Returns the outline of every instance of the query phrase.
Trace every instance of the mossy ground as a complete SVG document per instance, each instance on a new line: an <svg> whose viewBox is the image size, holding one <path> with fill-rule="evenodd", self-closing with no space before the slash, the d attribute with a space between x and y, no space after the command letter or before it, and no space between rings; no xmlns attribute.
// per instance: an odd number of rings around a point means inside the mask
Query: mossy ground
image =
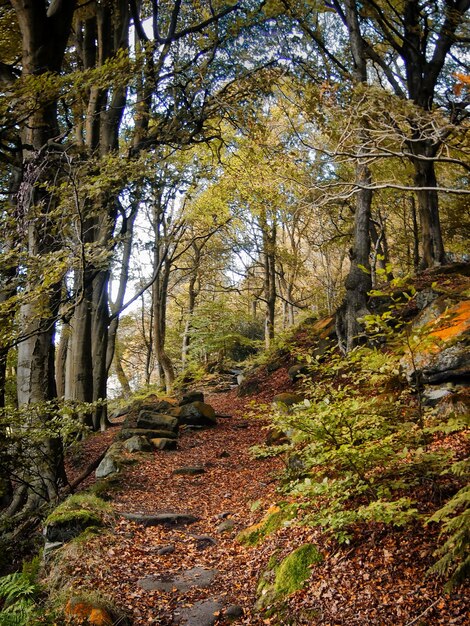
<svg viewBox="0 0 470 626"><path fill-rule="evenodd" d="M52 526L66 523L74 521L88 525L102 525L104 517L112 512L111 506L103 500L92 494L77 494L69 497L63 502L48 516L44 522L45 526L51 525Z"/></svg>
<svg viewBox="0 0 470 626"><path fill-rule="evenodd" d="M296 513L296 508L289 506L285 507L273 506L268 509L267 514L259 523L249 527L243 531L238 535L237 540L241 543L248 546L255 546L266 537L281 528L285 522L294 518Z"/></svg>
<svg viewBox="0 0 470 626"><path fill-rule="evenodd" d="M278 605L289 595L302 588L304 581L310 577L312 565L321 563L323 559L322 555L314 544L308 543L301 546L295 550L279 563L275 558L271 558L266 569L259 582L257 591L259 598L257 605L257 609L264 609L272 605Z"/></svg>

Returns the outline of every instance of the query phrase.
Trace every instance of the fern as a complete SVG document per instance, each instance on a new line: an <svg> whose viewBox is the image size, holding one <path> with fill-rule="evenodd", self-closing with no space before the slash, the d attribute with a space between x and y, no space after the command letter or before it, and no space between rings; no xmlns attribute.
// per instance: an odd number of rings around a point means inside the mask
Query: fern
<svg viewBox="0 0 470 626"><path fill-rule="evenodd" d="M429 570L430 574L434 573L440 576L451 576L445 586L448 591L461 583L470 575L470 486L466 485L457 494L427 520L427 523L436 522L442 522L441 536L447 534L447 538L443 545L439 547L435 554L439 559Z"/></svg>
<svg viewBox="0 0 470 626"><path fill-rule="evenodd" d="M40 590L34 579L34 573L29 571L25 568L23 572L19 573L14 573L0 578L0 599L3 603L3 609L0 613L0 626L22 626L28 624L31 617L36 608L36 598Z"/></svg>

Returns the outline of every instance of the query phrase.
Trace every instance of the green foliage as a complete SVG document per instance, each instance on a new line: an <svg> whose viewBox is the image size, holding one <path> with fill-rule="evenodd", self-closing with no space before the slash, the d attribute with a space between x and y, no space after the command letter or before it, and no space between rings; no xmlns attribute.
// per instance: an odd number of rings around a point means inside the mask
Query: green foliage
<svg viewBox="0 0 470 626"><path fill-rule="evenodd" d="M38 608L37 600L41 592L41 589L37 582L39 559L35 559L33 562L24 564L22 572L14 573L0 578L0 601L2 605L2 609L0 612L0 624L3 626L22 626L30 623L35 614L37 614Z"/></svg>
<svg viewBox="0 0 470 626"><path fill-rule="evenodd" d="M303 466L301 478L288 473L281 491L297 498L306 523L319 527L333 534L340 543L348 543L357 524L372 522L402 526L422 517L413 498L414 490L425 484L438 484L443 473L448 472L453 458L453 451L429 446L436 432L453 432L465 429L466 419L451 415L441 418L429 409L425 411L408 389L396 384L401 350L359 348L346 357L331 356L327 363L317 365L317 375L314 382L305 381L303 392L307 400L288 413L277 411L272 416L273 426L289 433ZM464 488L427 521L442 523L442 535L447 538L436 555L441 557L431 571L452 576L448 585L461 581L468 572L469 510L470 489ZM469 467L460 462L453 465L453 473L463 478ZM263 454L263 450L255 449L254 454Z"/></svg>
<svg viewBox="0 0 470 626"><path fill-rule="evenodd" d="M441 523L441 537L445 537L445 541L438 549L435 554L439 559L429 570L430 574L434 573L441 576L449 577L445 589L450 590L455 586L463 582L470 574L470 486L466 485L461 489L442 507L429 518L426 523ZM470 471L470 463L467 459L452 466L451 471L456 475L468 478Z"/></svg>

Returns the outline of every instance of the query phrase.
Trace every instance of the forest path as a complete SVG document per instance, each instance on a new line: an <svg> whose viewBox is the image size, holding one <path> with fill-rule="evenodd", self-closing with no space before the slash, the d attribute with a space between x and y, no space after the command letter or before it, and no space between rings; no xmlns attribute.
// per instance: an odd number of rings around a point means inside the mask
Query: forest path
<svg viewBox="0 0 470 626"><path fill-rule="evenodd" d="M74 570L74 576L113 599L131 615L135 625L154 624L167 625L180 623L195 626L229 623L226 611L243 614L237 617L236 623L256 625L266 623L253 610L256 588L260 571L260 556L234 540L239 532L259 518L260 512L252 513L249 506L258 501L263 509L274 500L275 478L283 467L279 459L253 460L249 453L250 447L264 442L266 434L261 421L244 417L247 399L238 398L234 390L226 393L206 395L206 400L221 414L230 414L230 418L219 418L217 428L197 431L182 430L176 451L159 451L141 457L138 463L125 470L118 491L112 495L112 505L117 512L154 514L163 512L188 513L199 518L194 523L175 526L161 525L144 527L119 516L112 533L100 536L87 545L86 559ZM189 571L204 574L205 569L216 576L207 587L195 585L183 590L176 590L178 577ZM188 467L202 468L203 473L194 476L174 474L175 470ZM153 580L166 580L165 590L151 589ZM189 621L185 620L185 616L195 614Z"/></svg>

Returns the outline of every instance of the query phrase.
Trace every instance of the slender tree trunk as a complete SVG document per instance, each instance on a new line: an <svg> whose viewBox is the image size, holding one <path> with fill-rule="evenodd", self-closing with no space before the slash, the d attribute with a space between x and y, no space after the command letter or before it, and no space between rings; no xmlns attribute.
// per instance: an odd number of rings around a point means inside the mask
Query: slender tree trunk
<svg viewBox="0 0 470 626"><path fill-rule="evenodd" d="M418 210L421 234L422 250L422 256L419 267L423 269L445 263L446 256L442 236L439 213L439 208L437 188L437 182L433 160L419 159L413 159L415 171L415 185L420 188L417 192ZM414 145L414 154L426 157L434 156L435 149L423 142Z"/></svg>
<svg viewBox="0 0 470 626"><path fill-rule="evenodd" d="M338 313L337 320L337 332L341 348L348 352L361 342L363 337L363 327L359 319L368 313L367 300L371 285L370 253L371 249L370 234L372 191L368 188L371 183L371 173L365 161L366 154L363 147L367 142L367 128L362 128L358 134L359 152L360 156L356 168L356 181L358 188L356 195L356 209L355 213L353 246L350 255L351 267L345 283L346 291L345 299ZM355 0L345 0L346 19L349 33L349 39L354 65L354 78L356 83L367 84L367 66Z"/></svg>

